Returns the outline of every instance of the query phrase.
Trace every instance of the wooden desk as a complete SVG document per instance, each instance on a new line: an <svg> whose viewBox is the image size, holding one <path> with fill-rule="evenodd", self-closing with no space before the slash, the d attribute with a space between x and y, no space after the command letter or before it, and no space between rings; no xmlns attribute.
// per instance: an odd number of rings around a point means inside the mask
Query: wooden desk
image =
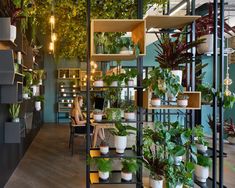
<svg viewBox="0 0 235 188"><path fill-rule="evenodd" d="M94 126L94 133L92 146L93 148L97 146L96 145L99 129L100 130L101 128L104 135L104 129L107 129L114 128L114 123L98 122L91 121L91 125Z"/></svg>

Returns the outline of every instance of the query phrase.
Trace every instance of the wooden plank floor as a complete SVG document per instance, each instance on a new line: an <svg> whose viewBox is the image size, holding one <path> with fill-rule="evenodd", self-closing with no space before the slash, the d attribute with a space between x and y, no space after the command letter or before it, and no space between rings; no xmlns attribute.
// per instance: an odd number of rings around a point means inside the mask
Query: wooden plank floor
<svg viewBox="0 0 235 188"><path fill-rule="evenodd" d="M69 130L68 126L44 125L38 134L13 174L4 188L85 188L85 140L82 138L77 138L75 146L75 153L72 158L68 148L68 144ZM225 144L225 150L228 154L228 158L225 159L224 163L225 167L224 168L225 172L224 176L225 180L225 185L229 188L235 188L235 146L231 145ZM112 185L115 188L133 188L136 186L130 185ZM104 185L100 186L96 185L91 187L100 188L107 188L111 187L111 185Z"/></svg>

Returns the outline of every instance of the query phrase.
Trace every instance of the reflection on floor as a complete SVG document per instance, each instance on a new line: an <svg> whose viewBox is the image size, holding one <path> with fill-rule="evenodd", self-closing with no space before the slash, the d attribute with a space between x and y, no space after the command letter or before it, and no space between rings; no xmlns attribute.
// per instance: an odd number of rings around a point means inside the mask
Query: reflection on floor
<svg viewBox="0 0 235 188"><path fill-rule="evenodd" d="M68 144L69 130L68 126L44 125L40 131L22 160L6 185L5 188L75 188L85 188L85 140L81 138L76 139L75 155L72 158L68 148ZM228 154L228 158L225 161L225 183L228 188L235 188L235 157L235 146L230 145L226 144L225 149ZM133 188L136 186L126 185L112 185L112 187L119 188ZM109 188L111 185L103 186L105 185L100 186L96 185L91 187L102 188Z"/></svg>

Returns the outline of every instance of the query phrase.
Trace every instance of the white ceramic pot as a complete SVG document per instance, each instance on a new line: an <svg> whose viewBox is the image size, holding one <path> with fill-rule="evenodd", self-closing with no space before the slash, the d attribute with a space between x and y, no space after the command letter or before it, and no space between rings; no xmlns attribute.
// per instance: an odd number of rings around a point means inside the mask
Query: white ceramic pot
<svg viewBox="0 0 235 188"><path fill-rule="evenodd" d="M95 80L93 85L96 87L103 87L104 85L104 84L103 80L96 80L96 82Z"/></svg>
<svg viewBox="0 0 235 188"><path fill-rule="evenodd" d="M99 178L103 180L107 180L109 177L109 172L104 172L98 171L99 177Z"/></svg>
<svg viewBox="0 0 235 188"><path fill-rule="evenodd" d="M135 112L127 112L129 113L125 112L124 115L125 120L129 121L127 120L131 121L129 120L135 120L136 118Z"/></svg>
<svg viewBox="0 0 235 188"><path fill-rule="evenodd" d="M121 174L121 178L126 181L131 181L132 179L132 173L127 173L122 171Z"/></svg>
<svg viewBox="0 0 235 188"><path fill-rule="evenodd" d="M17 29L16 26L12 25L10 25L10 39L13 43L14 42L16 38L16 35L17 31L16 33Z"/></svg>
<svg viewBox="0 0 235 188"><path fill-rule="evenodd" d="M18 118L14 118L12 121L16 123L19 123L20 121L20 119Z"/></svg>
<svg viewBox="0 0 235 188"><path fill-rule="evenodd" d="M228 137L228 139L229 143L234 144L235 144L235 137Z"/></svg>
<svg viewBox="0 0 235 188"><path fill-rule="evenodd" d="M39 79L39 85L42 85L42 79Z"/></svg>
<svg viewBox="0 0 235 188"><path fill-rule="evenodd" d="M178 183L175 188L183 188L183 184L182 183L180 184Z"/></svg>
<svg viewBox="0 0 235 188"><path fill-rule="evenodd" d="M37 87L38 86L34 85L32 87L31 85L32 91L32 95L35 96L36 96L37 91Z"/></svg>
<svg viewBox="0 0 235 188"><path fill-rule="evenodd" d="M17 52L17 63L20 64L22 63L22 53L21 52Z"/></svg>
<svg viewBox="0 0 235 188"><path fill-rule="evenodd" d="M70 109L72 106L72 104L69 103L68 106Z"/></svg>
<svg viewBox="0 0 235 188"><path fill-rule="evenodd" d="M177 99L177 105L181 107L187 107L188 105L188 100L187 99L181 100Z"/></svg>
<svg viewBox="0 0 235 188"><path fill-rule="evenodd" d="M209 167L205 167L198 165L196 165L195 168L195 173L196 179L200 182L204 182L202 183L206 182L206 181L209 176Z"/></svg>
<svg viewBox="0 0 235 188"><path fill-rule="evenodd" d="M108 153L109 151L109 146L100 146L100 153L104 155Z"/></svg>
<svg viewBox="0 0 235 188"><path fill-rule="evenodd" d="M130 87L133 87L134 85L134 80L128 80L128 84L126 84Z"/></svg>
<svg viewBox="0 0 235 188"><path fill-rule="evenodd" d="M110 86L115 87L119 86L118 85L118 81L113 81Z"/></svg>
<svg viewBox="0 0 235 188"><path fill-rule="evenodd" d="M183 156L175 156L174 159L174 164L178 166L179 165L180 165L183 159Z"/></svg>
<svg viewBox="0 0 235 188"><path fill-rule="evenodd" d="M178 94L174 95L168 92L167 93L167 97L169 101L176 101L176 98Z"/></svg>
<svg viewBox="0 0 235 188"><path fill-rule="evenodd" d="M199 54L212 53L213 53L213 34L207 34L209 35L205 35L198 38L201 39L205 39L204 43L198 45L197 47L197 51Z"/></svg>
<svg viewBox="0 0 235 188"><path fill-rule="evenodd" d="M64 92L66 90L63 88L62 87L61 92Z"/></svg>
<svg viewBox="0 0 235 188"><path fill-rule="evenodd" d="M121 154L124 153L127 143L127 136L116 136L115 134L114 139L114 143L116 150L116 152Z"/></svg>
<svg viewBox="0 0 235 188"><path fill-rule="evenodd" d="M23 96L24 99L28 99L29 97L28 93L24 93Z"/></svg>
<svg viewBox="0 0 235 188"><path fill-rule="evenodd" d="M93 117L95 121L101 121L102 119L102 114L93 114Z"/></svg>
<svg viewBox="0 0 235 188"><path fill-rule="evenodd" d="M181 70L171 70L171 73L174 75L179 77L179 82L181 85L182 81L183 71Z"/></svg>
<svg viewBox="0 0 235 188"><path fill-rule="evenodd" d="M133 50L129 50L128 48L124 47L122 47L119 53L122 54L130 55L133 54Z"/></svg>
<svg viewBox="0 0 235 188"><path fill-rule="evenodd" d="M150 179L149 183L150 187L153 188L163 188L163 179L161 180L156 180L150 177L149 181Z"/></svg>
<svg viewBox="0 0 235 188"><path fill-rule="evenodd" d="M42 110L41 109L41 101L35 101L35 109L38 111Z"/></svg>
<svg viewBox="0 0 235 188"><path fill-rule="evenodd" d="M209 147L202 145L204 144L196 144L197 150L203 153L207 153L206 152L208 148Z"/></svg>
<svg viewBox="0 0 235 188"><path fill-rule="evenodd" d="M159 98L155 98L157 99L151 99L151 105L154 106L161 106L161 99Z"/></svg>

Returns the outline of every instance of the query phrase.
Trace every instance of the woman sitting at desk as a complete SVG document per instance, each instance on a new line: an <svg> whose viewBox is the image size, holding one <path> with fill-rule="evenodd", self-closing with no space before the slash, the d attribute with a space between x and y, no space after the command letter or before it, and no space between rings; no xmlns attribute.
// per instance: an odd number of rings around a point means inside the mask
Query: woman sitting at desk
<svg viewBox="0 0 235 188"><path fill-rule="evenodd" d="M83 104L83 97L81 96L76 96L73 103L73 107L71 111L71 116L72 124L75 129L75 133L82 134L86 134L86 119L82 113L81 108ZM102 132L100 130L98 134L101 139L104 140L104 136ZM93 133L94 126L90 126L90 133Z"/></svg>

